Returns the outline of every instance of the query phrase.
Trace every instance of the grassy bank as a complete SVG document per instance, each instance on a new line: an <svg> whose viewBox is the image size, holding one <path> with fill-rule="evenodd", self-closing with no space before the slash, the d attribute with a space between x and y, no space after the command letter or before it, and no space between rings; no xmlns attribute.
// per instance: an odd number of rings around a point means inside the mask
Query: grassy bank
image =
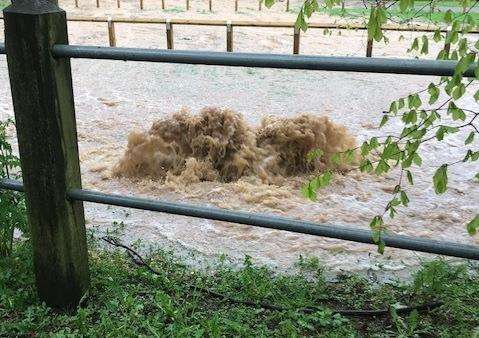
<svg viewBox="0 0 479 338"><path fill-rule="evenodd" d="M445 13L449 8L453 13L453 18L458 17L462 15L462 9L457 2L451 1L445 1L439 6L437 6L435 12L431 13L429 7L423 7L424 5L420 2L417 3L414 9L409 9L404 12L401 12L397 4L388 9L388 14L390 15L390 19L400 22L407 22L412 19L419 21L423 21L439 23L443 21ZM370 15L370 8L360 7L348 8L344 11L339 7L335 7L331 8L322 8L321 12L335 17L360 18L367 20ZM476 20L479 20L479 13L474 11L469 14Z"/></svg>
<svg viewBox="0 0 479 338"><path fill-rule="evenodd" d="M296 336L322 336L339 337L366 336L410 336L415 335L466 337L477 336L479 328L479 279L466 272L465 267L452 267L438 260L423 266L410 285L388 284L373 286L365 279L355 276L344 276L334 283L325 282L320 265L314 260L299 260L299 273L291 276L275 275L267 268L254 266L248 257L240 271L220 262L209 270L196 271L177 260L171 253L155 251L148 256L147 262L158 274L153 273L145 267L135 265L122 250L107 252L93 245L90 252L92 286L90 294L84 299L80 308L69 314L59 314L39 303L33 287L34 280L29 244L15 244L13 256L0 260L0 336L105 336L118 337L151 336L200 337L241 336L245 337ZM440 306L430 310L422 310L396 315L395 311L379 316L352 316L335 313L334 309L386 309L390 306L423 304L429 302L442 302ZM278 307L273 309L243 304L241 299Z"/></svg>

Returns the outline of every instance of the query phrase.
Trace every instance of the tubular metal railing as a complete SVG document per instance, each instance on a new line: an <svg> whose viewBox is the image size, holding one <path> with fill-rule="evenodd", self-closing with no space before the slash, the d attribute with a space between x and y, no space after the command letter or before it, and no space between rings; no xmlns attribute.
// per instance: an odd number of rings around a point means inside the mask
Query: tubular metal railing
<svg viewBox="0 0 479 338"><path fill-rule="evenodd" d="M139 198L103 193L81 189L74 189L67 193L68 199L131 208L206 219L230 222L299 233L369 244L374 244L371 231L337 225L327 225L270 215L243 212L178 203L165 202ZM470 259L479 260L479 248L474 246L399 235L386 235L382 237L387 246L397 248ZM2 179L0 183L0 188L18 191L23 191L23 185L17 181Z"/></svg>
<svg viewBox="0 0 479 338"><path fill-rule="evenodd" d="M130 48L87 46L63 45L54 45L52 52L54 57L63 58L101 59L112 60L174 63L248 67L334 71L421 75L452 76L457 62L452 61L405 59L381 58L347 57L318 56L250 53L235 53L200 51L189 51L154 49ZM467 77L474 77L474 64L463 74Z"/></svg>

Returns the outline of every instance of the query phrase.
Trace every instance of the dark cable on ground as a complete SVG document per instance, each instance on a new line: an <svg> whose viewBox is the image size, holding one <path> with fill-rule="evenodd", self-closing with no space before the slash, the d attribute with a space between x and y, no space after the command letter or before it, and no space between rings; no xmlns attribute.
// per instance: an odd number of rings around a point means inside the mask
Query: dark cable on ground
<svg viewBox="0 0 479 338"><path fill-rule="evenodd" d="M192 286L197 290L201 291L221 300L263 309L278 311L290 311L292 310L309 314L323 309L321 308L314 307L292 308L288 308L264 302L258 302L247 300L240 300L204 287ZM132 260L137 266L144 267L153 274L161 276L160 272L151 267L139 253L130 247L122 243L116 238L109 236L104 236L101 239L111 245L120 248L124 249ZM357 317L369 317L389 315L391 311L389 307L387 309L369 310L343 309L331 309L334 314L339 314L344 316ZM419 305L403 307L395 309L397 314L407 314L415 310L420 311L429 311L444 304L440 300Z"/></svg>

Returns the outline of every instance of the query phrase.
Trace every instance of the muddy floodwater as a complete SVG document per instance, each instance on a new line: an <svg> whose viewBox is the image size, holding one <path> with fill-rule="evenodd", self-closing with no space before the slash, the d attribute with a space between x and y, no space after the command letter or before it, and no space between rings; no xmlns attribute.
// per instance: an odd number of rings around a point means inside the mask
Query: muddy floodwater
<svg viewBox="0 0 479 338"><path fill-rule="evenodd" d="M225 183L218 180L199 182L116 175L114 169L126 152L129 133L146 133L155 121L170 117L173 113L185 108L194 115L207 106L228 109L240 114L246 123L254 128L259 126L263 117L293 118L303 113L318 117L327 117L334 123L343 125L359 144L366 138L397 130L401 121L394 121L384 130L377 130L382 111L387 110L392 100L424 88L438 78L430 77L313 71L280 70L86 60L73 60L72 64L82 176L84 188L113 193L277 215L325 224L366 229L372 217L382 212L398 179L398 171L379 177L353 172L345 174L336 173L332 184L319 192L317 201L306 200L300 193L301 184L307 180L307 174L297 174L278 181L266 181L257 175L246 175ZM137 240L209 259L225 253L233 262L240 262L249 254L255 262L267 264L282 271L290 270L300 255L317 257L332 272L347 271L393 276L406 275L423 260L435 256L388 248L384 255L377 254L374 246L235 224L85 203L87 226L105 231L114 222L125 222L124 237L129 242ZM450 167L449 191L438 197L432 188L432 177L435 167L445 162L453 162L462 158L467 150L463 145L466 132L449 136L443 143L431 142L423 146L423 166L414 168L415 185L406 189L411 201L408 208L401 208L396 218L388 223L392 233L479 245L479 236L472 237L467 234L464 224L479 211L479 188L473 178L479 167L477 163ZM348 31L325 36L319 31L310 31L302 41L304 53L334 55L363 55L364 33ZM263 29L257 33L252 29L238 29L235 33L235 48L239 51L290 53L292 31ZM176 48L224 50L224 30L219 28L178 27ZM164 27L149 25L117 25L118 46L164 47ZM106 25L73 23L69 26L71 42L79 44L106 45ZM375 45L376 56L404 57L407 46L414 34L389 33L390 45ZM0 119L13 116L5 56L0 56ZM477 111L477 104L470 96L460 102L463 107ZM476 140L469 148L476 148L479 144ZM15 143L14 129L9 133ZM431 50L438 50L439 46L430 46Z"/></svg>

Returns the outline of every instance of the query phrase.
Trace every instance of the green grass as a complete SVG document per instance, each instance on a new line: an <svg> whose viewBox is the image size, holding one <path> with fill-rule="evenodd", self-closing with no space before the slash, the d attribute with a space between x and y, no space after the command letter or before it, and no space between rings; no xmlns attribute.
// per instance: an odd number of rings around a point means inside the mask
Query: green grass
<svg viewBox="0 0 479 338"><path fill-rule="evenodd" d="M168 252L154 251L148 257L149 264L159 271L161 275L154 275L145 268L134 266L122 251L107 252L94 245L90 248L91 290L78 309L71 313L57 313L40 303L35 293L32 261L28 243L16 243L12 257L0 259L0 336L37 336L60 337L70 336L103 337L169 336L176 337L273 337L318 336L333 337L422 335L452 337L471 337L478 334L479 320L479 280L463 267L452 267L441 261L427 263L416 276L414 282L408 285L388 284L373 286L366 280L357 276L343 276L335 283L325 282L322 270L316 259L302 260L298 263L299 273L292 275L275 275L269 269L253 265L250 258L246 258L244 267L237 270L220 260L213 268L198 270L188 267ZM429 312L413 313L405 317L387 316L383 317L349 318L333 313L329 308L376 309L395 304L419 304L433 299L443 301L444 305ZM262 309L221 300L204 291L205 287L238 299L267 302L291 309L279 311ZM294 309L307 306L316 306L319 310L308 315Z"/></svg>
<svg viewBox="0 0 479 338"><path fill-rule="evenodd" d="M165 8L163 11L167 13L181 13L186 11L187 10L183 7L175 6L173 7Z"/></svg>
<svg viewBox="0 0 479 338"><path fill-rule="evenodd" d="M410 9L402 13L397 6L391 7L388 11L389 15L395 20L400 21L407 21L412 18L418 21L431 21L436 23L443 22L445 12L438 12L430 13L429 7L418 13L418 10L422 7L421 3L417 3L415 9ZM344 13L338 6L330 9L325 8L321 9L321 12L334 16L348 17L353 18L361 18L368 19L371 10L363 7L351 8L347 8ZM458 4L453 1L445 1L441 5L441 11L447 7L450 7L454 13L453 17L461 16L461 8L459 8ZM469 14L476 20L479 20L479 13L475 12Z"/></svg>
<svg viewBox="0 0 479 338"><path fill-rule="evenodd" d="M0 10L6 7L10 4L10 1L6 0L0 0Z"/></svg>

